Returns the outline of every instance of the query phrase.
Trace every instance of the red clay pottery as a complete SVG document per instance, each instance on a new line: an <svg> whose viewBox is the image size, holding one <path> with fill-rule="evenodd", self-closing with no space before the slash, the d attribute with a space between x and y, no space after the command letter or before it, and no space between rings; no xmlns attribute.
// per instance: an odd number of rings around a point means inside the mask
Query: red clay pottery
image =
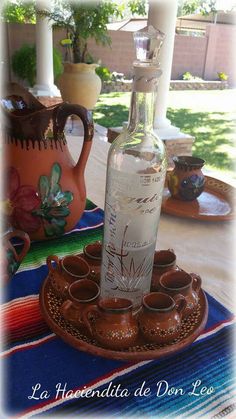
<svg viewBox="0 0 236 419"><path fill-rule="evenodd" d="M27 233L19 230L15 230L8 233L3 236L3 271L4 281L8 280L15 274L19 267L23 259L26 255L30 247L30 239ZM23 242L23 247L19 245L20 246L14 246L11 241L13 239L18 239Z"/></svg>
<svg viewBox="0 0 236 419"><path fill-rule="evenodd" d="M85 259L88 263L90 267L90 273L89 278L93 280L98 283L100 282L101 259L102 257L102 245L100 241L97 241L84 246L83 253Z"/></svg>
<svg viewBox="0 0 236 419"><path fill-rule="evenodd" d="M71 284L76 281L88 277L90 270L89 266L86 261L82 258L77 256L66 256L61 259L54 255L47 256L47 263L51 277L51 284L57 294L62 297L66 297L68 294L68 289ZM51 265L54 261L55 266Z"/></svg>
<svg viewBox="0 0 236 419"><path fill-rule="evenodd" d="M77 327L83 326L82 314L87 305L96 302L98 298L100 293L100 289L98 285L94 281L87 279L81 279L71 284L68 290L68 300L64 302L61 308L61 312L64 318L73 324Z"/></svg>
<svg viewBox="0 0 236 419"><path fill-rule="evenodd" d="M142 334L148 342L159 344L167 344L176 339L180 333L181 319L187 303L184 297L180 294L173 297L161 292L154 292L148 294L143 297L143 304L142 309L139 315L139 326Z"/></svg>
<svg viewBox="0 0 236 419"><path fill-rule="evenodd" d="M84 171L91 147L93 135L93 125L91 113L81 106L64 103L46 108L24 89L13 83L8 86L5 96L1 101L5 125L4 134L4 145L6 154L8 158L5 174L5 194L3 207L7 219L13 227L27 232L32 240L40 240L54 238L63 234L73 228L80 218L85 207L86 193L84 178ZM77 163L73 161L68 150L64 133L64 128L67 118L73 114L79 116L84 126L84 137L82 150Z"/></svg>
<svg viewBox="0 0 236 419"><path fill-rule="evenodd" d="M91 334L101 346L116 350L124 349L132 345L136 340L138 333L138 326L136 318L132 315L132 302L129 300L121 298L100 299L97 306L92 305L92 306L86 308L83 312L83 319Z"/></svg>
<svg viewBox="0 0 236 419"><path fill-rule="evenodd" d="M174 156L173 160L175 167L172 171L168 173L167 180L168 188L173 198L186 201L191 201L196 199L203 192L205 183L205 178L201 170L205 162L204 160L197 157L189 156Z"/></svg>
<svg viewBox="0 0 236 419"><path fill-rule="evenodd" d="M169 249L167 250L163 250L155 251L154 257L153 272L152 278L151 289L153 291L158 291L159 284L159 280L162 274L176 267L176 256L173 249Z"/></svg>
<svg viewBox="0 0 236 419"><path fill-rule="evenodd" d="M198 303L199 299L199 293L201 286L201 282L202 284L201 278L197 274L193 273L188 274L187 272L180 270L179 271L175 270L170 271L165 273L161 276L159 283L160 283L160 288L159 286L160 291L167 293L171 296L176 296L174 295L180 294L184 296L187 302L187 304L183 314L184 318L191 314L196 307Z"/></svg>

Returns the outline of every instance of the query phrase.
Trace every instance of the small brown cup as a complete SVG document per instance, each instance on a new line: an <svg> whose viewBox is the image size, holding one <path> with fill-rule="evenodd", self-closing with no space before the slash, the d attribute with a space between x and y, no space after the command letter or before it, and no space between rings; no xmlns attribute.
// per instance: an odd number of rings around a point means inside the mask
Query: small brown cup
<svg viewBox="0 0 236 419"><path fill-rule="evenodd" d="M92 305L87 307L83 312L83 318L84 322L91 334L101 346L116 350L124 349L134 344L138 334L138 326L137 321L132 312L133 306L131 300L120 298L107 298L99 300L97 306Z"/></svg>
<svg viewBox="0 0 236 419"><path fill-rule="evenodd" d="M183 270L175 271L177 270L172 270L163 274L160 279L159 284L160 282L159 290L166 293L171 296L176 296L174 295L181 294L186 298L187 304L183 314L183 318L184 318L191 314L196 307L198 303L199 299L199 293L201 286L202 282L200 276L194 273L189 274Z"/></svg>
<svg viewBox="0 0 236 419"><path fill-rule="evenodd" d="M163 250L155 251L154 258L153 270L151 287L151 291L158 291L159 289L159 282L161 275L168 271L172 269L179 269L176 265L176 256L173 249L169 249L167 250Z"/></svg>
<svg viewBox="0 0 236 419"><path fill-rule="evenodd" d="M179 294L173 297L173 298L167 294L159 292L154 292L148 294L143 297L143 304L142 309L139 315L139 326L142 334L147 341L158 344L167 344L176 339L177 339L180 333L181 321L183 313L186 307L187 302L183 296Z"/></svg>
<svg viewBox="0 0 236 419"><path fill-rule="evenodd" d="M93 280L98 283L100 282L100 273L102 254L102 243L99 241L97 241L84 246L83 252L85 260L87 261L90 267L90 270L89 279Z"/></svg>
<svg viewBox="0 0 236 419"><path fill-rule="evenodd" d="M51 277L51 284L55 292L62 297L66 297L68 294L68 289L70 285L77 280L86 278L90 273L90 268L87 262L83 258L76 256L66 256L61 259L54 255L47 257L47 263ZM55 261L55 267L51 264Z"/></svg>
<svg viewBox="0 0 236 419"><path fill-rule="evenodd" d="M73 324L77 327L83 326L84 324L82 317L84 309L88 306L88 304L96 303L99 297L100 293L100 288L95 282L88 279L82 279L77 281L76 281L69 286L68 293L68 299L62 304L61 308L61 312L64 318Z"/></svg>

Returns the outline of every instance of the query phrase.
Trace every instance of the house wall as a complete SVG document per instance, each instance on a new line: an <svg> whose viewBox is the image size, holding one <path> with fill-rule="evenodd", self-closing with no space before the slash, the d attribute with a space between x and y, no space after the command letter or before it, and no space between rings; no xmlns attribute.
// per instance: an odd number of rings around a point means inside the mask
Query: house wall
<svg viewBox="0 0 236 419"><path fill-rule="evenodd" d="M233 50L236 38L236 25L212 24L207 25L206 36L202 37L195 37L176 34L175 39L171 79L179 79L184 72L188 71L195 75L203 78L207 80L217 80L217 72L222 71L229 75L229 85L236 85L235 64L236 59ZM112 41L111 47L105 47L98 45L92 40L89 41L89 51L96 59L100 59L103 65L107 66L110 70L123 73L127 76L131 76L131 69L134 58L133 33L126 31L108 31ZM25 24L7 24L4 29L6 50L5 52L4 67L6 78L16 82L16 79L10 68L10 57L23 43L35 43L35 25ZM54 45L61 50L64 56L63 48L59 44L61 39L65 38L65 34L63 30L54 30Z"/></svg>

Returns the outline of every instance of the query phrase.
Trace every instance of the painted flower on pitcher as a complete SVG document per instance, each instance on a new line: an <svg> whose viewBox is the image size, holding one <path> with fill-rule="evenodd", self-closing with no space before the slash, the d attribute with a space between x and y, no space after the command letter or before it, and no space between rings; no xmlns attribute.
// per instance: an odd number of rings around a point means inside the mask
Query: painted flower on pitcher
<svg viewBox="0 0 236 419"><path fill-rule="evenodd" d="M3 211L7 217L10 223L15 227L19 229L30 233L38 230L41 224L40 219L34 216L32 212L39 207L40 203L40 199L36 190L36 189L29 185L21 185L20 181L20 177L17 169L13 167L9 167L7 174L7 184L6 199L2 203Z"/></svg>
<svg viewBox="0 0 236 419"><path fill-rule="evenodd" d="M60 184L61 172L61 168L58 163L54 163L51 170L50 176L40 175L38 186L38 192L33 186L20 184L20 177L18 171L13 167L9 167L7 174L7 190L6 199L1 203L1 207L9 222L15 227L28 233L36 232L43 224L44 232L47 237L54 237L64 234L64 228L66 224L65 218L71 213L68 206L73 199L73 194L69 191L62 191Z"/></svg>
<svg viewBox="0 0 236 419"><path fill-rule="evenodd" d="M48 177L44 175L40 176L38 187L41 200L40 208L34 211L34 214L41 217L46 237L58 236L64 233L64 227L66 226L66 222L65 218L70 214L69 205L73 201L73 196L72 192L68 191L62 191L60 184L61 172L61 167L58 163L54 163L51 170L50 176Z"/></svg>

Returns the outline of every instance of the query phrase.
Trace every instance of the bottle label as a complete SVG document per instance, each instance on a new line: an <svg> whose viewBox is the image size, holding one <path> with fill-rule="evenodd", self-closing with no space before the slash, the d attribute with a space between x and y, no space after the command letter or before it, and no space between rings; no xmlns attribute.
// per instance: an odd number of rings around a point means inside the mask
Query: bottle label
<svg viewBox="0 0 236 419"><path fill-rule="evenodd" d="M136 294L137 299L140 299L143 291L149 292L150 285L157 231L161 207L163 186L165 178L165 171L152 174L136 174L122 173L114 169L110 168L108 172L108 181L106 195L105 219L102 268L102 296L109 296L109 289L115 296L118 291L122 291L126 297L132 299L127 293L132 293Z"/></svg>

